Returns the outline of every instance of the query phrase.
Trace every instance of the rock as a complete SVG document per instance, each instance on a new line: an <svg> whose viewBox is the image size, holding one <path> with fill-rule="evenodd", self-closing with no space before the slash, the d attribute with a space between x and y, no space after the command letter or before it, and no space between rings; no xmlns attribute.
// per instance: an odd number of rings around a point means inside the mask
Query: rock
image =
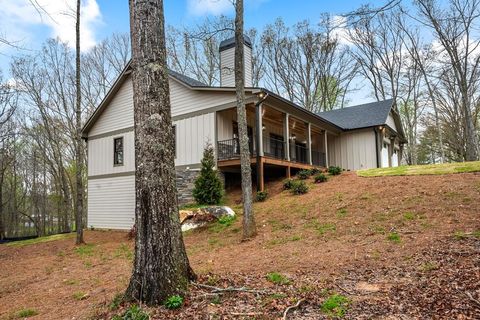
<svg viewBox="0 0 480 320"><path fill-rule="evenodd" d="M210 207L205 207L197 209L189 210L180 210L179 212L182 231L185 231L197 228L205 225L209 222L217 220L223 216L235 216L235 212L231 208L227 206L212 206Z"/></svg>

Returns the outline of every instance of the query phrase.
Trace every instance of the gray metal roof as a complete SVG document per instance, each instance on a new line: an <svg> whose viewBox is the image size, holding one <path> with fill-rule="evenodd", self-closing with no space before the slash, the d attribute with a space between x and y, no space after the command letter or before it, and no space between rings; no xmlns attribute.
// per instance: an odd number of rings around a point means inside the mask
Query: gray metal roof
<svg viewBox="0 0 480 320"><path fill-rule="evenodd" d="M371 127L385 124L390 111L391 111L394 101L393 99L390 99L382 101L369 103L325 112L318 113L320 116L333 123L345 130L350 130Z"/></svg>
<svg viewBox="0 0 480 320"><path fill-rule="evenodd" d="M173 70L169 69L168 68L169 75L170 75L180 81L192 87L207 87L207 85L197 80L179 73Z"/></svg>
<svg viewBox="0 0 480 320"><path fill-rule="evenodd" d="M231 37L231 38L221 41L219 47L219 51L222 51L231 48L235 46L235 37ZM252 48L252 43L250 38L246 35L244 35L244 43L251 48Z"/></svg>

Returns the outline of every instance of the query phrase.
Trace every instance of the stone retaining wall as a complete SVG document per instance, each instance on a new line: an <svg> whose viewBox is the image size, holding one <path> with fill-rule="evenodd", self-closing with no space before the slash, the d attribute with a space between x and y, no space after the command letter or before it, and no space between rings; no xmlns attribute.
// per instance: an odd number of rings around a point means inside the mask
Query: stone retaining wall
<svg viewBox="0 0 480 320"><path fill-rule="evenodd" d="M182 205L190 203L194 203L195 201L192 194L194 186L194 182L200 173L200 170L194 170L190 169L186 170L182 170L176 169L176 184L178 197L178 201L179 205ZM225 180L224 174L219 171L218 170L218 174L224 186Z"/></svg>

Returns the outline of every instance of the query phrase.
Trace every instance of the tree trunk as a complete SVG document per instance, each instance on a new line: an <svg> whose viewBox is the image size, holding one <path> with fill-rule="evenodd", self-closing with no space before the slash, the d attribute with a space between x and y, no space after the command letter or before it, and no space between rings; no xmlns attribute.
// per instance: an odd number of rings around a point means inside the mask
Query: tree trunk
<svg viewBox="0 0 480 320"><path fill-rule="evenodd" d="M3 171L2 174L0 176L0 240L3 240L5 237L4 215L3 198L3 176L4 178Z"/></svg>
<svg viewBox="0 0 480 320"><path fill-rule="evenodd" d="M242 194L243 204L243 239L249 239L256 235L256 229L253 209L252 204L252 187L251 174L250 155L247 125L247 118L245 102L245 84L244 38L244 21L243 17L244 11L243 0L237 0L235 6L236 15L235 20L235 80L237 107L237 114L239 137L240 150L241 168Z"/></svg>
<svg viewBox="0 0 480 320"><path fill-rule="evenodd" d="M76 244L79 245L84 243L83 234L83 223L82 225L83 212L83 158L81 130L81 101L80 66L81 68L80 59L80 18L81 0L77 0L76 17L76 111L76 144L75 148L76 158L76 203L75 212L76 234Z"/></svg>
<svg viewBox="0 0 480 320"><path fill-rule="evenodd" d="M130 9L133 74L135 145L136 175L136 233L135 256L133 271L126 293L128 299L141 301L149 305L159 304L173 294L185 294L189 280L194 278L194 273L190 267L184 244L179 221L175 181L174 148L166 57L163 4L162 0L143 1L138 0L130 0Z"/></svg>

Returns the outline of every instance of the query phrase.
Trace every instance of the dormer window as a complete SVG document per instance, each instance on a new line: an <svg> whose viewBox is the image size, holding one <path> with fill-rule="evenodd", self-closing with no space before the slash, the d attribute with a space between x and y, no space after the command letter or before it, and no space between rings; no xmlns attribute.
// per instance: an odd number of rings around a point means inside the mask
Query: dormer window
<svg viewBox="0 0 480 320"><path fill-rule="evenodd" d="M114 139L114 166L120 166L124 164L124 152L123 137L119 137Z"/></svg>

